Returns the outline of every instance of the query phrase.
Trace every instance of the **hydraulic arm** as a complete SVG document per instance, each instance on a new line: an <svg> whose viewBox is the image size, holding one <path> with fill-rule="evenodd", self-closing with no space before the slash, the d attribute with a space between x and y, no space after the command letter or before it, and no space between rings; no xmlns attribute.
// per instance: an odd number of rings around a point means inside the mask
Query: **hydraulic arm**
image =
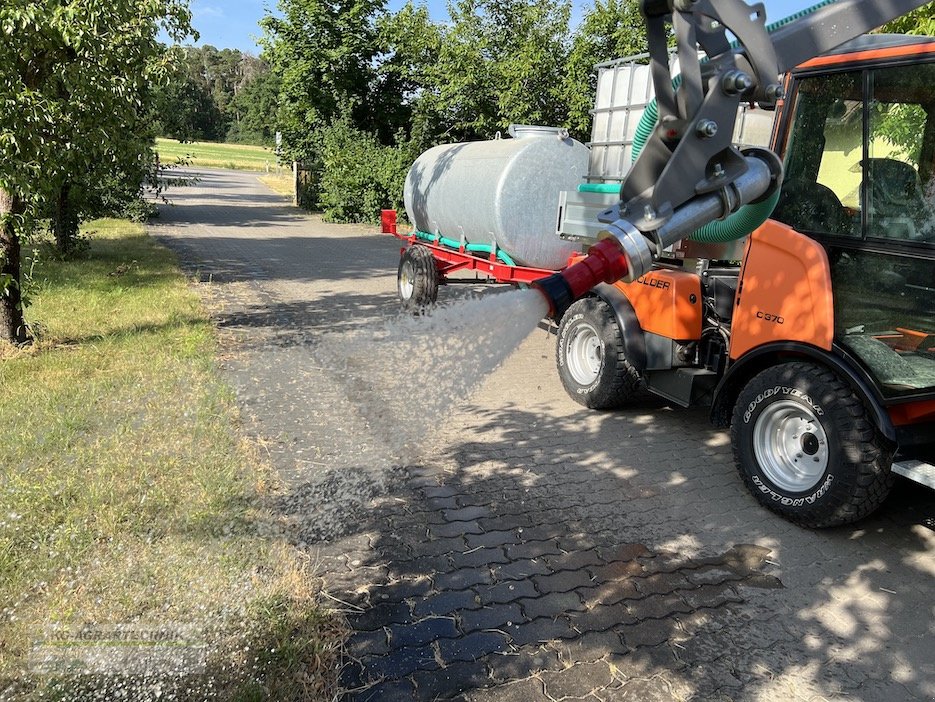
<svg viewBox="0 0 935 702"><path fill-rule="evenodd" d="M605 238L593 247L583 261L536 283L550 301L553 316L560 317L568 305L598 283L637 279L651 269L655 257L702 226L730 215L742 206L768 198L783 183L780 158L767 149L739 150L730 143L741 102L752 102L771 110L782 96L781 73L926 4L929 0L840 0L827 4L771 33L767 32L764 5L735 0L641 0L641 10L646 22L652 75L659 115L658 124L621 186L621 201L598 217L606 225ZM670 24L676 37L681 76L670 75L667 39Z"/></svg>

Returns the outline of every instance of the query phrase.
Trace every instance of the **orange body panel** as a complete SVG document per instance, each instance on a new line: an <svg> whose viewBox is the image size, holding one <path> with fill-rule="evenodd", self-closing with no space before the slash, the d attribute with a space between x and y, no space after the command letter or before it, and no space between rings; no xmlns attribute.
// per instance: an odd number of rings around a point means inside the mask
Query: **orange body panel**
<svg viewBox="0 0 935 702"><path fill-rule="evenodd" d="M684 272L661 269L651 271L632 283L616 283L632 305L641 327L644 331L677 340L695 340L700 339L702 324L701 284L699 275Z"/></svg>
<svg viewBox="0 0 935 702"><path fill-rule="evenodd" d="M730 358L735 360L754 348L770 342L793 341L802 342L831 351L834 330L833 293L827 256L822 246L783 224L769 220L749 237L744 255L731 331Z"/></svg>
<svg viewBox="0 0 935 702"><path fill-rule="evenodd" d="M849 63L854 63L895 58L906 56L920 56L935 53L935 46L927 45L912 45L908 46L899 46L882 49L871 49L849 53L817 57L801 64L798 68L803 69L831 66Z"/></svg>

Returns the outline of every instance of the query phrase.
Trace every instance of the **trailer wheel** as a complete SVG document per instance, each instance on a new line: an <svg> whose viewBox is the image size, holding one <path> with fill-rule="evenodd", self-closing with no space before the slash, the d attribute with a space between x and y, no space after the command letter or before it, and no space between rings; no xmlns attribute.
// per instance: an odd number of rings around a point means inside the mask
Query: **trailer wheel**
<svg viewBox="0 0 935 702"><path fill-rule="evenodd" d="M398 268L397 283L398 296L405 309L414 310L422 309L436 303L439 285L439 276L434 257L428 248L418 245L412 245L402 254Z"/></svg>
<svg viewBox="0 0 935 702"><path fill-rule="evenodd" d="M878 433L861 400L847 383L830 370L811 363L795 362L771 367L755 376L742 391L734 408L731 430L732 446L738 470L749 490L763 506L799 525L812 528L830 527L854 522L868 515L880 506L892 487L892 447Z"/></svg>
<svg viewBox="0 0 935 702"><path fill-rule="evenodd" d="M632 398L641 385L640 375L627 358L622 334L612 309L601 299L590 297L575 302L563 316L558 332L557 361L558 372L565 389L576 402L593 409L612 409L620 406Z"/></svg>

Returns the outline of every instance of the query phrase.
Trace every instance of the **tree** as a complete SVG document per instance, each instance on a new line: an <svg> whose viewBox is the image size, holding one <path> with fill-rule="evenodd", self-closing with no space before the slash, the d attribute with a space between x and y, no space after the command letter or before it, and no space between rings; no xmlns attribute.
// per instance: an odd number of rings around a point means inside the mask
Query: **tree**
<svg viewBox="0 0 935 702"><path fill-rule="evenodd" d="M431 66L428 85L423 88L417 113L434 117L447 140L490 138L513 123L534 123L560 126L565 120L565 109L562 98L560 77L567 54L569 6L567 2L552 0L457 0L449 6L450 24L443 28L437 60Z"/></svg>
<svg viewBox="0 0 935 702"><path fill-rule="evenodd" d="M182 141L195 140L224 141L231 129L238 125L244 113L244 107L237 97L254 82L270 71L268 65L260 59L235 49L218 49L210 45L199 47L174 47L173 51L178 57L178 64L173 78L157 93L156 100L159 106L157 130L160 136L168 136Z"/></svg>
<svg viewBox="0 0 935 702"><path fill-rule="evenodd" d="M594 67L597 63L647 52L647 44L644 21L640 13L637 0L596 0L595 5L586 14L573 40L564 81L564 97L569 110L568 127L577 138L584 140L589 137L591 129L591 111L597 86L597 77Z"/></svg>
<svg viewBox="0 0 935 702"><path fill-rule="evenodd" d="M159 135L183 141L218 140L226 130L226 124L222 114L207 84L190 75L184 64L180 64L170 80L161 86L154 98L157 107L156 114L157 118L156 129Z"/></svg>
<svg viewBox="0 0 935 702"><path fill-rule="evenodd" d="M365 127L370 119L368 99L375 75L374 63L378 52L376 20L384 11L384 0L280 0L279 7L282 16L268 15L262 19L264 55L280 82L278 125L283 134L283 152L290 160L307 161L315 159L315 131L336 120L341 114L349 113L355 127Z"/></svg>
<svg viewBox="0 0 935 702"><path fill-rule="evenodd" d="M231 104L232 111L235 117L227 134L226 141L255 144L272 145L275 139L276 127L276 116L280 86L279 78L270 71L264 62L261 70L236 93Z"/></svg>
<svg viewBox="0 0 935 702"><path fill-rule="evenodd" d="M402 130L424 147L430 146L437 129L437 121L423 109L425 93L434 89L435 69L443 42L441 26L432 21L425 6L416 7L408 1L398 12L382 15L377 22L379 57L376 79L370 98L371 114L380 116L371 126L378 134L382 143L389 143Z"/></svg>
<svg viewBox="0 0 935 702"><path fill-rule="evenodd" d="M190 14L184 0L111 0L106 4L90 0L7 0L0 9L0 234L0 339L16 343L28 341L21 294L21 243L40 207L70 175L87 169L108 153L108 145L122 143L138 127L147 85L165 72L168 59L157 37L161 29L178 41L190 32Z"/></svg>
<svg viewBox="0 0 935 702"><path fill-rule="evenodd" d="M510 123L562 126L566 120L567 111L558 77L564 72L568 56L570 4L567 0L500 0L488 3L487 11L497 86L501 129L508 127Z"/></svg>
<svg viewBox="0 0 935 702"><path fill-rule="evenodd" d="M935 36L935 3L930 3L885 25L881 31L890 33L894 33Z"/></svg>
<svg viewBox="0 0 935 702"><path fill-rule="evenodd" d="M208 45L200 47L172 47L179 59L173 78L157 91L156 132L160 135L187 141L203 140L214 141L228 140L255 143L271 143L275 133L275 119L279 89L279 79L271 75L269 64L263 60L235 49L220 49Z"/></svg>

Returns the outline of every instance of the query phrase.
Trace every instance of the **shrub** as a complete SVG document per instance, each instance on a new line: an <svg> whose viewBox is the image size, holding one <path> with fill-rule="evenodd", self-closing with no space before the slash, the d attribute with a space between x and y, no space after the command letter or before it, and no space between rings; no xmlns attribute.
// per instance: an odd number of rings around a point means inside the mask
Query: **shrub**
<svg viewBox="0 0 935 702"><path fill-rule="evenodd" d="M319 204L327 220L339 222L377 222L382 209L403 210L403 188L406 174L414 157L412 142L399 135L393 145L381 145L374 135L353 127L347 118L341 118L331 125L320 130L318 134L320 160Z"/></svg>

